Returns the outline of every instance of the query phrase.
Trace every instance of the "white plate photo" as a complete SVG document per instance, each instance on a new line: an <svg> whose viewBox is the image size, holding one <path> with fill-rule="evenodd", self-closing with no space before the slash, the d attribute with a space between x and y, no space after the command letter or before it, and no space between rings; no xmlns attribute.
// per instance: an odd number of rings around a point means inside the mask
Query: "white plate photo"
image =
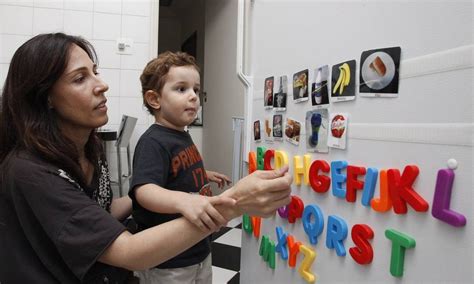
<svg viewBox="0 0 474 284"><path fill-rule="evenodd" d="M384 52L380 51L371 54L366 58L363 64L362 69L362 77L366 85L370 88L376 90L380 90L388 86L394 77L395 73L395 65L393 60L391 56ZM385 72L384 76L380 76L375 70L370 67L370 64L374 61L377 56L382 60L386 68L386 72Z"/></svg>

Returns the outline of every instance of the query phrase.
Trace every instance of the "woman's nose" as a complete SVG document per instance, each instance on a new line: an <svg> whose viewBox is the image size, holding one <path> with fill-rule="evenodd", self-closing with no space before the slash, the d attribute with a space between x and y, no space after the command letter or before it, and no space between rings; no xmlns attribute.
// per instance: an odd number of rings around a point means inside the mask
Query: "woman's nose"
<svg viewBox="0 0 474 284"><path fill-rule="evenodd" d="M95 91L97 94L101 94L106 92L109 88L108 84L104 81L101 78L97 77L97 81L98 81L96 88L95 86Z"/></svg>

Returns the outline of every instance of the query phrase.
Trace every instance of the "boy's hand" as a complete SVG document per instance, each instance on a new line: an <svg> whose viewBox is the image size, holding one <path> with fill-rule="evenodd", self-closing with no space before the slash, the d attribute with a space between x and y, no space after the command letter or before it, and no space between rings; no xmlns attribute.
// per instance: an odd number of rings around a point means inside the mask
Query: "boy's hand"
<svg viewBox="0 0 474 284"><path fill-rule="evenodd" d="M213 207L219 204L233 206L237 202L233 199L228 197L220 196L208 197L195 194L187 194L186 198L183 203L180 211L183 216L198 227L204 232L213 231L218 231L221 227L226 225L228 221Z"/></svg>
<svg viewBox="0 0 474 284"><path fill-rule="evenodd" d="M223 174L217 172L206 170L206 173L209 181L215 182L218 186L219 188L223 189L225 185L229 185L233 182L230 179L230 178Z"/></svg>

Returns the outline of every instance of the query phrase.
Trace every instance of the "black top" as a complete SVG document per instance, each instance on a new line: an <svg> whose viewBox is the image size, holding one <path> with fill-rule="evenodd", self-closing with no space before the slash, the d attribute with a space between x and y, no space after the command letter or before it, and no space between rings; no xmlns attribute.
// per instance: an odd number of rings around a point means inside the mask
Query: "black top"
<svg viewBox="0 0 474 284"><path fill-rule="evenodd" d="M129 271L97 262L97 260L108 246L125 230L124 226L107 211L112 200L107 164L100 162L90 187L83 189L64 171L25 152L11 154L1 166L4 171L0 174L0 283L123 283Z"/></svg>
<svg viewBox="0 0 474 284"><path fill-rule="evenodd" d="M133 174L131 182L129 195L133 201L133 217L141 230L181 217L181 214L164 214L151 212L143 208L135 199L135 187L146 184L156 184L166 189L192 193L199 193L203 195L211 195L207 177L200 154L193 142L191 137L187 132L170 129L153 123L139 139L134 153L133 168ZM209 236L181 254L161 264L157 268L174 268L192 265L202 262L210 252L210 239Z"/></svg>

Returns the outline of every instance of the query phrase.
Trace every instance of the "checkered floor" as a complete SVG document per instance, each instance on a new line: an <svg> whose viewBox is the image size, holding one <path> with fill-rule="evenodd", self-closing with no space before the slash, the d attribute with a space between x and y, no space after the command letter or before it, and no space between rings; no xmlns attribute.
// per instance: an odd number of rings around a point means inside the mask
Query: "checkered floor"
<svg viewBox="0 0 474 284"><path fill-rule="evenodd" d="M227 227L223 228L218 232L214 233L212 236L212 254L213 276L213 284L240 284L240 265L241 243L241 224L242 220L240 217L229 222Z"/></svg>

